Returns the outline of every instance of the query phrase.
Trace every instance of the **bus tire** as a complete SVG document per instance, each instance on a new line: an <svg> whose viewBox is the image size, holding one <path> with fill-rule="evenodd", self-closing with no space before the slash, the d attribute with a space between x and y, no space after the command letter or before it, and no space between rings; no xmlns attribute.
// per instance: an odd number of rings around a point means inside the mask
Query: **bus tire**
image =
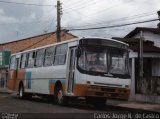
<svg viewBox="0 0 160 119"><path fill-rule="evenodd" d="M25 97L24 91L24 87L22 83L21 83L19 87L18 96L20 99L24 99Z"/></svg>
<svg viewBox="0 0 160 119"><path fill-rule="evenodd" d="M54 98L54 99L56 103L56 104L61 105L67 105L68 103L67 96L66 98L63 94L63 91L62 86L58 85L57 85L55 89Z"/></svg>
<svg viewBox="0 0 160 119"><path fill-rule="evenodd" d="M106 98L100 97L86 97L86 101L87 103L95 106L96 107L101 108L105 107L106 103Z"/></svg>

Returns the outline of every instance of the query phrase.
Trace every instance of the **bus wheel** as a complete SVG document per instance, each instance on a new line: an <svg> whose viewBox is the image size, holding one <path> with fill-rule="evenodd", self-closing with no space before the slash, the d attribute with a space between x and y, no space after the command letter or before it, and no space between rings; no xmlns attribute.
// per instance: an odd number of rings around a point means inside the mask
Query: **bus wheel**
<svg viewBox="0 0 160 119"><path fill-rule="evenodd" d="M100 97L86 97L86 101L87 103L95 106L96 107L102 108L105 107L106 103L106 98Z"/></svg>
<svg viewBox="0 0 160 119"><path fill-rule="evenodd" d="M64 98L62 87L56 87L55 92L55 97L54 95L55 99L55 102L60 105L66 105L68 101L67 100L65 96Z"/></svg>
<svg viewBox="0 0 160 119"><path fill-rule="evenodd" d="M23 84L20 84L19 89L18 95L20 99L24 99L24 89Z"/></svg>

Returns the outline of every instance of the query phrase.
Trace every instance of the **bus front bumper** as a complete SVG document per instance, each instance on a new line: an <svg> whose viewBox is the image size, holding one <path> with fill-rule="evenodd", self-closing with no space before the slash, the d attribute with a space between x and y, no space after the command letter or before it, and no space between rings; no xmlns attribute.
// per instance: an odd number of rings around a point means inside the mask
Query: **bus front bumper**
<svg viewBox="0 0 160 119"><path fill-rule="evenodd" d="M104 97L112 99L117 99L128 100L130 94L130 90L127 88L110 87L102 86L97 86L93 85L95 86L91 85L93 86L88 86L87 95L90 96L100 97Z"/></svg>

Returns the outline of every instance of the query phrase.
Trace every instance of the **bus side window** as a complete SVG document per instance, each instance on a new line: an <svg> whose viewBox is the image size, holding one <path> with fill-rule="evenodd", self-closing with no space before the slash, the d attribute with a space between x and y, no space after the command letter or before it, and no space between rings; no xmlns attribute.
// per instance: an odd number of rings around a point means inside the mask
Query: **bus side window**
<svg viewBox="0 0 160 119"><path fill-rule="evenodd" d="M16 69L16 57L14 56L12 56L10 62L10 69Z"/></svg>
<svg viewBox="0 0 160 119"><path fill-rule="evenodd" d="M44 66L49 66L53 65L54 56L55 48L56 47L51 46L53 47L50 47L46 48L44 62Z"/></svg>
<svg viewBox="0 0 160 119"><path fill-rule="evenodd" d="M26 53L26 59L25 66L27 69L28 65L29 53Z"/></svg>
<svg viewBox="0 0 160 119"><path fill-rule="evenodd" d="M27 67L30 68L34 67L35 55L35 51L31 52L29 52L28 55L28 60Z"/></svg>
<svg viewBox="0 0 160 119"><path fill-rule="evenodd" d="M59 45L56 47L55 58L54 65L61 65L65 64L66 60L66 57L68 45L66 44L61 44L63 45Z"/></svg>
<svg viewBox="0 0 160 119"><path fill-rule="evenodd" d="M21 55L20 68L25 68L26 66L27 54L26 53Z"/></svg>
<svg viewBox="0 0 160 119"><path fill-rule="evenodd" d="M35 66L37 67L41 67L43 65L44 55L44 51L46 50L42 49L38 49L40 50L37 50L36 55Z"/></svg>

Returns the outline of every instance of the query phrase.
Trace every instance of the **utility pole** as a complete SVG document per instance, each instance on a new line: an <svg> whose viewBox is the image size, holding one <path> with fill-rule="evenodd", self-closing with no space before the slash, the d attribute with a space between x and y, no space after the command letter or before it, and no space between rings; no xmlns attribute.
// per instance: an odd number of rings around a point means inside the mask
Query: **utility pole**
<svg viewBox="0 0 160 119"><path fill-rule="evenodd" d="M61 21L62 9L61 5L60 0L57 0L57 35L56 33L57 37L57 42L61 42Z"/></svg>
<svg viewBox="0 0 160 119"><path fill-rule="evenodd" d="M140 31L140 79L142 83L143 78L143 31ZM142 85L143 85L144 84L142 84Z"/></svg>

